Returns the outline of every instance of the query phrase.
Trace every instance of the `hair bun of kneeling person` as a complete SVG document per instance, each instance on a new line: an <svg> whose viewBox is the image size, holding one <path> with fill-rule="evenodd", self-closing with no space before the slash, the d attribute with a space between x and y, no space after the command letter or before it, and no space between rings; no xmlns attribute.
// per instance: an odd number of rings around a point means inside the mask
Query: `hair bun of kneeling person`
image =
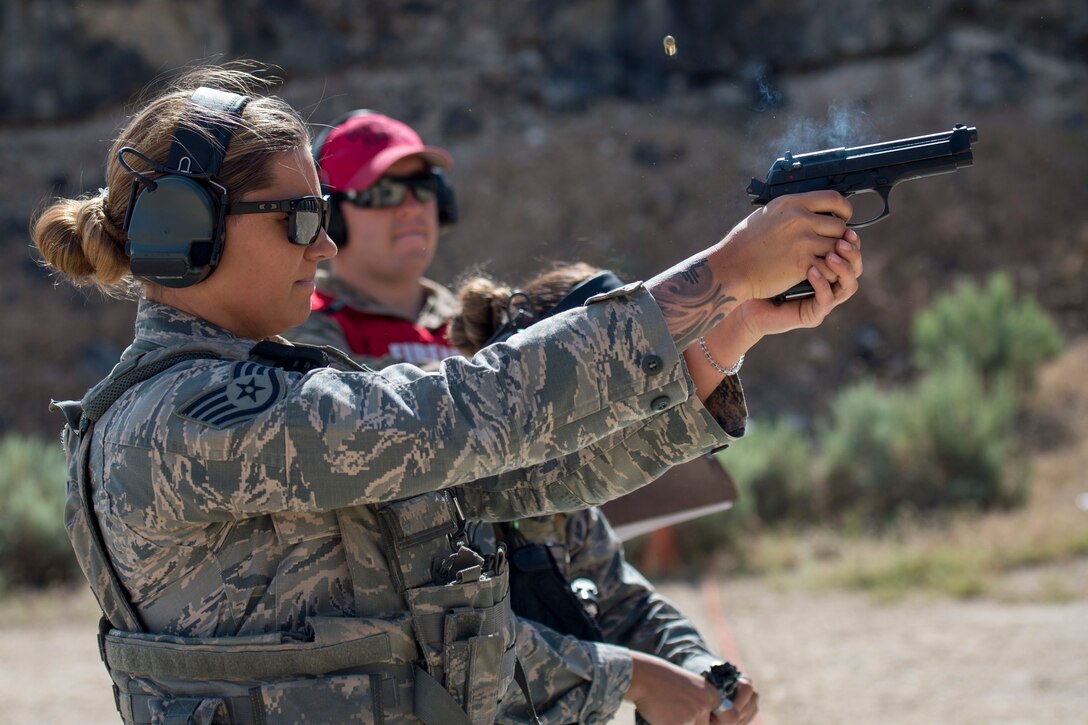
<svg viewBox="0 0 1088 725"><path fill-rule="evenodd" d="M484 275L471 276L460 284L456 293L460 304L461 312L450 319L448 332L449 340L462 354L470 356L478 352L506 321L510 306L529 311L533 319L525 319L526 324L541 318L565 296L573 287L600 272L599 268L580 262L571 264L559 264L517 287L512 287ZM524 294L525 298L510 300L516 291Z"/></svg>

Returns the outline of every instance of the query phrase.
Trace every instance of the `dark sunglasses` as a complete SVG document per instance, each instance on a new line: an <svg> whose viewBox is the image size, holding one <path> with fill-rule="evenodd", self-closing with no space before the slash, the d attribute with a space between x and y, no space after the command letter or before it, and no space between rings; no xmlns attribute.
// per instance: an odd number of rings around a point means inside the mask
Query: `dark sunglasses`
<svg viewBox="0 0 1088 725"><path fill-rule="evenodd" d="M324 196L308 196L289 200L248 202L235 202L230 204L227 213L231 215L269 213L287 213L289 222L288 240L293 244L301 246L311 246L316 242L322 229L327 226L330 210L330 196Z"/></svg>
<svg viewBox="0 0 1088 725"><path fill-rule="evenodd" d="M399 206L404 200L410 188L417 201L424 202L436 200L438 191L438 179L432 171L425 171L411 176L403 177L383 176L366 190L348 190L343 193L343 197L354 206L361 208L391 208Z"/></svg>

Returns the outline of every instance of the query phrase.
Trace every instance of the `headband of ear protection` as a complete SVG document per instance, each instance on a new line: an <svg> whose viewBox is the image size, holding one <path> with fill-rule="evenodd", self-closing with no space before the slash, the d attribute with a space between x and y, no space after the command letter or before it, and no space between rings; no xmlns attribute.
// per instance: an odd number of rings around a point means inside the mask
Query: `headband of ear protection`
<svg viewBox="0 0 1088 725"><path fill-rule="evenodd" d="M437 189L436 202L440 226L451 226L458 221L459 213L453 188L449 183L442 167L432 166L431 170L437 181ZM343 194L323 184L321 193L329 195L331 199L330 212L326 231L331 239L340 247L346 246L347 240L347 232L340 206L343 200ZM369 109L356 109L341 116L318 132L311 145L311 152L315 163L319 169L322 149L331 132L352 118L377 113Z"/></svg>
<svg viewBox="0 0 1088 725"><path fill-rule="evenodd" d="M605 270L575 285L551 308L538 316L530 296L522 290L514 290L507 301L506 319L500 328L484 343L483 347L505 341L518 332L541 320L571 309L584 305L587 300L595 295L611 291L623 286L623 282L613 272Z"/></svg>
<svg viewBox="0 0 1088 725"><path fill-rule="evenodd" d="M201 86L191 95L191 103L210 112L195 114L201 131L181 126L175 129L167 163L163 166L131 147L124 147L118 153L119 162L134 176L124 228L129 239L126 246L133 275L167 287L178 288L191 286L207 278L219 263L224 241L224 217L227 206L227 190L214 180L223 161L233 128L221 121L222 115L240 116L250 97ZM161 175L152 179L134 170L125 159L128 154L135 155Z"/></svg>

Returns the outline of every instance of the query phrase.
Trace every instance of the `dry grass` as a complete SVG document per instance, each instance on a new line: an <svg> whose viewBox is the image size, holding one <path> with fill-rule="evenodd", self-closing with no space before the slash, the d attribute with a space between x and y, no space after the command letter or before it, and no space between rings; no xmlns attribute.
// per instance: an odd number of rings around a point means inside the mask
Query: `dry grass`
<svg viewBox="0 0 1088 725"><path fill-rule="evenodd" d="M773 575L781 581L815 587L843 586L867 591L880 599L897 599L912 591L927 590L961 598L987 596L1020 601L1061 601L1088 596L1088 584L1083 577L1068 577L1062 563L1079 569L1088 559L1088 513L1076 507L1077 495L1088 492L1088 391L1080 374L1088 365L1088 338L1073 342L1062 356L1044 369L1030 404L1026 430L1033 430L1031 461L1032 487L1028 504L1015 510L977 515L962 514L939 519L908 519L881 537L851 536L825 529L796 533L769 533L753 546L749 562L750 568Z"/></svg>

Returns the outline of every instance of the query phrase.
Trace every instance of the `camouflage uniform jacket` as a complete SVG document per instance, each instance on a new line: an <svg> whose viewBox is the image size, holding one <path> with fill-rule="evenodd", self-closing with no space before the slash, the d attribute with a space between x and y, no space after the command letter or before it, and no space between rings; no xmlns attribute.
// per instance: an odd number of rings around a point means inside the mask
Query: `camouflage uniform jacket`
<svg viewBox="0 0 1088 725"><path fill-rule="evenodd" d="M603 637L601 642L578 639L524 619L518 619L517 642L518 655L525 666L533 703L544 725L606 720L618 709L630 680L630 649L656 655L699 675L723 659L714 655L691 621L669 600L657 592L638 570L625 560L623 545L599 507L517 521L519 536L527 542L548 544L567 582L588 578L597 588L597 611L594 617ZM725 378L708 404L720 425L733 436L742 437L748 418L739 376ZM520 725L530 721L522 692L512 688L502 703L497 723ZM481 549L494 549L497 526L480 526L474 537ZM597 673L581 682L578 676L589 671L590 662Z"/></svg>
<svg viewBox="0 0 1088 725"><path fill-rule="evenodd" d="M252 343L184 313L150 302L141 302L135 343L122 356L122 365L188 350L210 351L225 359L186 362L126 392L95 427L90 467L95 508L109 553L135 607L152 632L182 636L227 637L282 631L304 634L309 619L346 617L380 621L407 617L404 597L394 582L381 546L382 535L371 505L456 486L468 519L502 520L586 507L622 494L651 480L668 467L732 440L697 398L655 302L638 283L601 296L586 307L560 315L472 358L449 358L435 375L401 364L373 374L321 368L301 375L247 361Z"/></svg>
<svg viewBox="0 0 1088 725"><path fill-rule="evenodd" d="M555 522L562 528L564 519L571 536L547 536L563 546L571 561L568 578L583 577L602 582L611 622L626 611L626 621L622 631L607 625L605 643L568 638L534 622L517 619L517 654L525 667L537 710L543 723L585 722L594 718L607 719L618 709L630 680L630 647L662 656L681 665L676 654L687 655L692 647L698 650L691 666L706 668L720 660L711 656L695 629L623 559L622 546L599 510L589 509L570 514L523 521L523 531L550 530ZM380 318L400 316L324 272L318 279L318 291L344 302L354 310L375 316L358 320L358 332L382 337ZM301 326L284 335L294 341L345 348L345 332L331 315L315 313ZM431 293L414 325L429 330L439 330L441 314L454 314L455 304L452 294L436 283L422 280ZM734 416L726 430L739 436L743 431L746 415L739 383L735 377L722 384L733 389L731 412L716 416L724 422ZM527 722L528 715L520 691L505 700L506 710L498 722ZM360 355L358 349L350 349L356 361L377 368L405 360L412 353L376 358ZM438 357L440 350L418 351L408 362L433 369L442 358L458 352L452 350ZM474 542L481 551L494 551L497 544L488 527L478 527ZM419 336L414 330L400 329L401 335L413 340ZM404 338L391 340L390 350L396 350Z"/></svg>
<svg viewBox="0 0 1088 725"><path fill-rule="evenodd" d="M669 600L660 594L624 557L623 545L598 507L575 512L519 521L519 534L530 542L551 544L557 561L567 580L588 579L598 587L596 619L605 640L601 643L584 642L545 627L520 627L517 634L519 655L526 664L531 697L544 725L583 722L573 690L564 689L569 672L563 669L541 672L534 671L535 662L547 662L558 653L570 660L570 651L591 648L603 669L619 670L623 661L630 662L629 649L659 656L698 675L723 660L713 654L690 620ZM524 701L521 691L510 689L497 723L527 723ZM614 709L620 705L617 701L606 703Z"/></svg>
<svg viewBox="0 0 1088 725"><path fill-rule="evenodd" d="M333 276L326 269L319 269L316 278L317 289L313 297L313 312L306 322L283 335L293 342L330 346L349 353L360 363L377 370L396 363L405 362L434 371L441 360L460 353L447 342L445 333L448 321L458 310L456 298L447 288L426 278L419 280L426 293L424 305L414 319L375 300Z"/></svg>

